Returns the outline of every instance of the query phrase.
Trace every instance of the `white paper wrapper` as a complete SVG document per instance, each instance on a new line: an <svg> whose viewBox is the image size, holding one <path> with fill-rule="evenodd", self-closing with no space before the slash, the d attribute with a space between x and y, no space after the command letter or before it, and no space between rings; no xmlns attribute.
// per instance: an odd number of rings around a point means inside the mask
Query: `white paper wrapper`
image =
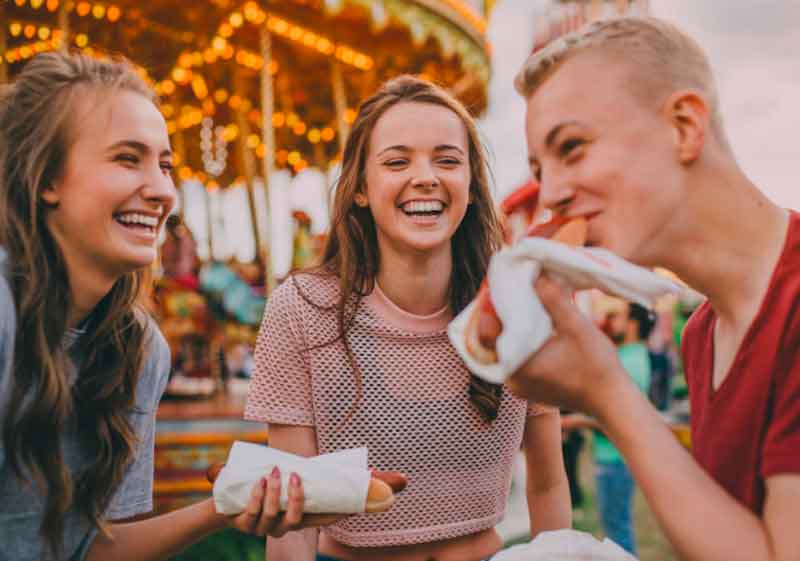
<svg viewBox="0 0 800 561"><path fill-rule="evenodd" d="M501 384L545 343L553 331L552 322L533 288L533 283L542 270L564 282L576 290L595 288L652 309L657 298L670 293L677 293L682 290L676 283L647 269L632 264L604 249L577 247L538 237L530 237L522 240L512 247L502 250L493 256L487 274L492 302L504 327L496 343L498 362L490 365L482 364L471 356L465 346L465 330L477 302L472 302L449 324L448 333L451 341L471 372L491 383Z"/></svg>
<svg viewBox="0 0 800 561"><path fill-rule="evenodd" d="M352 514L365 512L370 476L367 464L367 448L347 450L309 458L298 456L257 444L237 441L233 445L225 466L214 483L213 494L216 511L222 514L231 515L243 512L249 500L253 487L261 477L269 477L273 467L278 466L281 473L281 509L285 511L288 500L288 485L291 472L297 473L303 483L304 497L304 513L339 513Z"/></svg>
<svg viewBox="0 0 800 561"><path fill-rule="evenodd" d="M529 543L518 545L502 551L493 557L491 561L637 561L636 557L627 552L614 542L606 538L602 542L587 533L569 529L543 532Z"/></svg>

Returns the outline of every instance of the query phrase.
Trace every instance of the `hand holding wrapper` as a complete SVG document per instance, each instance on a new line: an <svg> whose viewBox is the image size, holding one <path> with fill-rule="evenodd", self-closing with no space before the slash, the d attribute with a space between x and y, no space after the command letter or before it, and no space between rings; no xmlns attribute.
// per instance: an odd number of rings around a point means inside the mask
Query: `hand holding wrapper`
<svg viewBox="0 0 800 561"><path fill-rule="evenodd" d="M542 346L553 332L552 322L533 289L533 283L543 271L575 290L597 288L652 309L657 298L666 294L680 292L680 287L668 279L626 261L606 250L598 248L572 247L560 242L534 237L526 237L512 247L500 251L492 258L487 275L488 283L488 295L485 291L452 321L447 331L451 340L470 370L478 376L492 383L502 383ZM479 318L480 313L490 313L485 300L488 296L501 328L493 349L486 333L492 328L489 320ZM476 340L484 349L475 353Z"/></svg>
<svg viewBox="0 0 800 561"><path fill-rule="evenodd" d="M212 466L207 475L214 483L214 496L216 509L219 513L233 515L243 511L250 497L250 489L265 475L277 466L283 474L297 473L303 483L305 498L303 511L309 513L321 513L352 514L364 512L381 512L389 509L394 502L394 491L405 487L405 477L395 472L370 472L366 467L366 449L349 450L310 458L306 458L251 443L235 442L225 466ZM288 484L284 480L281 485L281 510L286 509Z"/></svg>

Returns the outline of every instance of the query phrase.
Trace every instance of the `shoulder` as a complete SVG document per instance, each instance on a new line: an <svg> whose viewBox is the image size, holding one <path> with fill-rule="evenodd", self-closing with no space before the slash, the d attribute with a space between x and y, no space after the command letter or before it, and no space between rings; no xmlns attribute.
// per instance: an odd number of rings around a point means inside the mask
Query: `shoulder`
<svg viewBox="0 0 800 561"><path fill-rule="evenodd" d="M143 347L144 347L141 371L137 389L137 396L141 397L140 403L153 403L159 400L166 384L171 368L171 354L169 346L165 338L161 332L154 318L145 312L137 312L137 317L143 328Z"/></svg>
<svg viewBox="0 0 800 561"><path fill-rule="evenodd" d="M2 357L2 353L9 344L13 349L13 338L16 332L16 309L10 283L8 281L8 265L7 254L4 248L0 246L0 357Z"/></svg>
<svg viewBox="0 0 800 561"><path fill-rule="evenodd" d="M290 275L273 291L269 298L268 307L275 308L285 311L292 311L296 312L314 310L319 312L332 309L337 305L340 293L338 277L334 275L314 272L301 272Z"/></svg>

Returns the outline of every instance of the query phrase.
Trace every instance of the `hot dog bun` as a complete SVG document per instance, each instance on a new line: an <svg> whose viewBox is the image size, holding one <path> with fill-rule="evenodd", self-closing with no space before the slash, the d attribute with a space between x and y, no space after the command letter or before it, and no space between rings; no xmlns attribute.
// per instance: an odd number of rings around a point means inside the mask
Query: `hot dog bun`
<svg viewBox="0 0 800 561"><path fill-rule="evenodd" d="M402 474L398 472L373 470L369 484L365 511L369 513L383 512L391 508L395 500L394 493L402 491L407 486L407 478ZM225 464L223 463L217 463L210 466L205 474L210 483L214 483Z"/></svg>
<svg viewBox="0 0 800 561"><path fill-rule="evenodd" d="M385 482L374 477L370 478L365 510L368 513L373 513L388 511L395 502L395 497L391 487Z"/></svg>
<svg viewBox="0 0 800 561"><path fill-rule="evenodd" d="M585 245L588 231L588 223L586 219L582 217L578 217L567 222L556 231L550 239L561 242L573 246L581 246Z"/></svg>
<svg viewBox="0 0 800 561"><path fill-rule="evenodd" d="M502 329L502 325L491 303L488 291L488 286L483 285L476 300L478 304L468 320L465 332L465 345L467 350L474 359L483 364L495 364L498 360L494 344ZM540 225L530 230L530 235L537 235L574 246L583 246L586 242L588 224L585 218L579 217L568 221L562 217L557 217L545 225Z"/></svg>
<svg viewBox="0 0 800 561"><path fill-rule="evenodd" d="M494 320L498 326L497 332L494 337L495 341L501 330L501 326L496 319L496 316L485 310L479 305L470 316L465 331L465 345L467 350L474 359L483 364L492 364L497 362L498 358L495 349L482 343L482 340L493 340L486 335L486 327L479 325L482 323L485 325L490 321Z"/></svg>

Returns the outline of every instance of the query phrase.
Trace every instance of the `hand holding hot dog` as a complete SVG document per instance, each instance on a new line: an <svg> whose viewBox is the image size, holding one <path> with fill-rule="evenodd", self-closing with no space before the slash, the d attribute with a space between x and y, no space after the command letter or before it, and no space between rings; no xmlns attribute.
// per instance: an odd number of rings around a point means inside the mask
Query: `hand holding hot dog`
<svg viewBox="0 0 800 561"><path fill-rule="evenodd" d="M289 478L288 499L285 511L280 510L281 474L276 470L257 481L253 488L248 503L242 513L229 517L229 524L243 532L261 536L282 537L286 532L329 525L345 518L350 514L309 514L303 512L304 494L302 482L295 473ZM401 473L373 470L369 485L365 512L382 512L388 510L395 501L394 494L403 490L407 484L407 478ZM208 480L213 483L225 464L215 464L209 468L206 475Z"/></svg>

